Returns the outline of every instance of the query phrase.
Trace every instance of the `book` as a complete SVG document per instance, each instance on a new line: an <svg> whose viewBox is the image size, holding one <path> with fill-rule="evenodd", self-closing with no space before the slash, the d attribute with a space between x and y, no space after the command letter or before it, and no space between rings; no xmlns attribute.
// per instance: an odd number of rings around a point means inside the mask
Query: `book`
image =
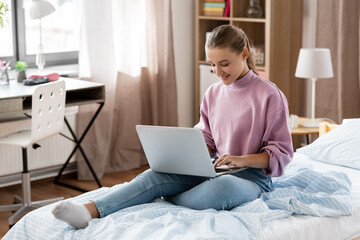
<svg viewBox="0 0 360 240"><path fill-rule="evenodd" d="M216 0L206 0L203 4L203 12L205 16L224 16L224 12L226 5L225 0L219 1L221 0L214 1Z"/></svg>
<svg viewBox="0 0 360 240"><path fill-rule="evenodd" d="M225 8L225 2L204 2L203 6L206 7L222 8Z"/></svg>
<svg viewBox="0 0 360 240"><path fill-rule="evenodd" d="M221 17L225 15L225 9L228 8L228 12L227 15L229 15L229 1L223 0L205 0L203 3L203 14L206 16L216 16Z"/></svg>
<svg viewBox="0 0 360 240"><path fill-rule="evenodd" d="M229 17L230 15L230 0L227 0L226 5L226 7L224 15L225 17Z"/></svg>
<svg viewBox="0 0 360 240"><path fill-rule="evenodd" d="M223 17L224 15L224 11L204 11L204 16L212 16Z"/></svg>
<svg viewBox="0 0 360 240"><path fill-rule="evenodd" d="M223 12L224 10L224 8L214 7L204 7L204 13L205 11L212 12Z"/></svg>

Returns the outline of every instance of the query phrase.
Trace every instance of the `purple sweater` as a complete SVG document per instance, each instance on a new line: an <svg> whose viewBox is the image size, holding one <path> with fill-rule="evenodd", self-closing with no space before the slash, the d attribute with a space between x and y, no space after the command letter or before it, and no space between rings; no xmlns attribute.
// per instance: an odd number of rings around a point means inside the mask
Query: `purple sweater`
<svg viewBox="0 0 360 240"><path fill-rule="evenodd" d="M284 173L284 168L291 160L293 156L293 151L289 123L289 115L287 102L286 98L276 85L266 80L255 74L250 70L243 78L239 79L230 85L225 85L221 82L211 85L206 92L203 99L200 110L200 122L194 127L202 130L207 145L219 156L226 154L239 156L249 154L265 152L270 156L268 169L264 169L265 174L269 176L280 176Z"/></svg>

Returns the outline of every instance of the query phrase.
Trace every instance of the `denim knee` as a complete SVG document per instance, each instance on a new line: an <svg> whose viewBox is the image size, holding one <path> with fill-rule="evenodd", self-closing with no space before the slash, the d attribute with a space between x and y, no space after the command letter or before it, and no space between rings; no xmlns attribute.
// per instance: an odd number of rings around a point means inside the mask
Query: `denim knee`
<svg viewBox="0 0 360 240"><path fill-rule="evenodd" d="M238 200L236 199L241 199L241 201L250 201L258 197L261 192L258 186L250 180L239 178L235 176L231 175L225 175L214 179L210 181L211 183L211 192L215 194L219 198L225 201L229 199ZM232 195L234 197L228 197ZM238 196L235 199L234 196Z"/></svg>
<svg viewBox="0 0 360 240"><path fill-rule="evenodd" d="M172 202L176 204L200 210L205 209L212 208L218 210L228 210L238 206L246 202L251 201L259 197L261 191L258 185L253 182L249 180L244 179L231 175L224 175L219 177L206 181L191 189L172 198Z"/></svg>

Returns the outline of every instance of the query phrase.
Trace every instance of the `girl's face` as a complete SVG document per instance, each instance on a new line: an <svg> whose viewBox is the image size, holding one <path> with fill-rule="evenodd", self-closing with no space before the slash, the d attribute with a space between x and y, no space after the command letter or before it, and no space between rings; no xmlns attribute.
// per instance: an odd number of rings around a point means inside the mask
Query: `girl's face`
<svg viewBox="0 0 360 240"><path fill-rule="evenodd" d="M206 53L213 70L216 75L222 80L223 84L228 85L232 84L234 82L238 79L244 76L249 70L247 65L246 60L249 54L248 50L245 47L241 54L234 53L228 48L206 48Z"/></svg>

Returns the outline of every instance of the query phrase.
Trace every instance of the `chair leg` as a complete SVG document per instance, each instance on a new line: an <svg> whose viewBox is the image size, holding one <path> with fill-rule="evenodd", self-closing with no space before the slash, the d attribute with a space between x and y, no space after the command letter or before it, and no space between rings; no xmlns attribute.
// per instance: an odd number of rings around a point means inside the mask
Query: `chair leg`
<svg viewBox="0 0 360 240"><path fill-rule="evenodd" d="M0 208L0 212L9 212L16 211L22 207L24 205L21 203L17 203L17 204L1 205Z"/></svg>
<svg viewBox="0 0 360 240"><path fill-rule="evenodd" d="M19 195L14 195L13 197L14 201L13 199L14 203L22 203L23 202L21 197L17 196Z"/></svg>
<svg viewBox="0 0 360 240"><path fill-rule="evenodd" d="M27 154L27 150L26 148L22 148L23 165L22 180L22 198L23 204L30 204L31 202L31 187L30 178L30 174L28 170Z"/></svg>
<svg viewBox="0 0 360 240"><path fill-rule="evenodd" d="M11 228L16 222L19 219L27 212L41 207L54 202L64 199L63 197L49 199L31 202L31 187L30 174L28 170L27 161L27 152L26 147L22 149L23 160L23 164L22 181L22 198L14 194L14 204L6 205L0 205L0 212L9 212L16 211L13 215L9 217L8 221L9 223L9 228Z"/></svg>
<svg viewBox="0 0 360 240"><path fill-rule="evenodd" d="M23 171L22 176L22 203L26 205L31 203L31 187L30 178L30 174L29 172L25 173Z"/></svg>
<svg viewBox="0 0 360 240"><path fill-rule="evenodd" d="M8 220L9 224L10 225L14 225L16 221L22 217L28 210L29 212L29 209L27 205L24 205L19 209L11 216L10 216Z"/></svg>
<svg viewBox="0 0 360 240"><path fill-rule="evenodd" d="M56 198L48 199L36 201L31 202L31 207L34 207L34 209L56 202L64 199L64 197L58 197Z"/></svg>

